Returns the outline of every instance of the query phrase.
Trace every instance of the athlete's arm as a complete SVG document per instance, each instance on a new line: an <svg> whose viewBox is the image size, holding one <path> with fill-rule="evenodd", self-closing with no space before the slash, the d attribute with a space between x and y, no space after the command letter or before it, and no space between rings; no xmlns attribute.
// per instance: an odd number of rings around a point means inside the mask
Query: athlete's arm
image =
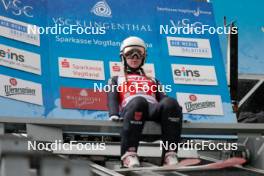
<svg viewBox="0 0 264 176"><path fill-rule="evenodd" d="M118 116L119 118L119 98L117 88L117 79L118 77L116 76L109 79L108 84L111 88L109 92L107 93L108 97L108 103L109 113L109 117L114 116Z"/></svg>

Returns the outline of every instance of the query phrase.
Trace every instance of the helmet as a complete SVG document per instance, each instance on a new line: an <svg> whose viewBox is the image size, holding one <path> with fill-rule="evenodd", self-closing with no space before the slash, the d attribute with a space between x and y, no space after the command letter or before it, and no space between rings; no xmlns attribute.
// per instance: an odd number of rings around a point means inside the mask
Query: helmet
<svg viewBox="0 0 264 176"><path fill-rule="evenodd" d="M144 41L140 38L138 37L133 36L126 38L122 43L120 48L120 52L123 52L124 49L129 46L138 46L143 47L146 51L146 46Z"/></svg>
<svg viewBox="0 0 264 176"><path fill-rule="evenodd" d="M125 50L129 47L133 47L131 48L135 47L135 48L137 47L143 49L143 60L141 66L140 64L140 68L143 64L144 65L146 57L146 45L144 41L140 38L135 36L131 36L127 38L121 43L120 49L120 53L121 61L125 64L123 65L130 67L127 64L125 57Z"/></svg>

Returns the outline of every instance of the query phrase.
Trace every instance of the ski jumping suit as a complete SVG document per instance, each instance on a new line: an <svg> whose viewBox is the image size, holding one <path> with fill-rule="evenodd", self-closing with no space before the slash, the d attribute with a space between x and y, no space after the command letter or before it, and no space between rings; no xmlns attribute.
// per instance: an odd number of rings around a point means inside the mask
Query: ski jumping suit
<svg viewBox="0 0 264 176"><path fill-rule="evenodd" d="M164 143L168 141L168 144L174 143L177 144L180 142L180 138L182 122L182 109L176 100L165 95L162 91L158 91L159 82L155 79L153 80L143 75L138 72L128 72L127 76L115 76L110 79L108 84L113 88L108 94L109 116L115 115L120 116L124 118L123 128L121 134L121 156L125 154L126 151L132 151L137 152L138 147L142 131L145 121L153 121L157 122L161 124L162 134L161 138ZM163 146L162 159L164 156L166 151ZM143 84L146 89L143 92ZM135 85L139 86L136 90Z"/></svg>

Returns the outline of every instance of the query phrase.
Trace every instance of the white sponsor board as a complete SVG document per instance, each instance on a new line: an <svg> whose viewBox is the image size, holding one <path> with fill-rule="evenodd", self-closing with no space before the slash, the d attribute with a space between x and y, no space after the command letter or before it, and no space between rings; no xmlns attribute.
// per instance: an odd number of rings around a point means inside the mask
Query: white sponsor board
<svg viewBox="0 0 264 176"><path fill-rule="evenodd" d="M25 102L26 102L39 105L43 105L42 91L42 87L41 84L35 83L33 82L20 79L3 75L0 74L0 96Z"/></svg>
<svg viewBox="0 0 264 176"><path fill-rule="evenodd" d="M89 60L79 59L69 58L59 57L59 75L62 77L77 78L86 79L101 80L105 80L104 64L103 61L99 61Z"/></svg>
<svg viewBox="0 0 264 176"><path fill-rule="evenodd" d="M224 115L223 110L222 102L221 97L220 95L212 95L202 94L182 93L177 93L176 95L179 103L183 108L183 113L195 114L206 115Z"/></svg>
<svg viewBox="0 0 264 176"><path fill-rule="evenodd" d="M32 73L36 74L41 75L41 66L40 55L35 53L30 52L23 50L15 48L5 45L0 44L0 65L16 69Z"/></svg>
<svg viewBox="0 0 264 176"><path fill-rule="evenodd" d="M123 76L124 74L124 70L123 66L121 62L111 62L109 63L110 69L110 75L111 77L116 76ZM147 63L149 64L144 64L143 68L147 76L154 77L155 77L155 71L154 64Z"/></svg>
<svg viewBox="0 0 264 176"><path fill-rule="evenodd" d="M189 57L208 58L212 58L212 54L211 50L210 41L207 39L188 38L176 37L167 37L167 41L169 54L171 56L180 56Z"/></svg>
<svg viewBox="0 0 264 176"><path fill-rule="evenodd" d="M201 85L218 85L215 69L215 67L213 66L207 66L193 65L173 64L171 65L172 69L173 79L175 84L182 84Z"/></svg>
<svg viewBox="0 0 264 176"><path fill-rule="evenodd" d="M38 34L31 34L33 33L28 34L28 28L30 25L33 29L33 25L19 21L12 19L6 17L0 16L0 34L1 36L16 40L27 43L35 45L40 46L40 35Z"/></svg>

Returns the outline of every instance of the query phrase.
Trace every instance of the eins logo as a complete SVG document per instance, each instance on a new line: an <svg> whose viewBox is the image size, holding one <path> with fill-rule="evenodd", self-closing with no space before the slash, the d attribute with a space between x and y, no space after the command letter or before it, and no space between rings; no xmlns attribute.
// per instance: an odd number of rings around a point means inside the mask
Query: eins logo
<svg viewBox="0 0 264 176"><path fill-rule="evenodd" d="M18 62L24 62L25 60L23 55L13 52L9 49L7 49L7 51L0 49L0 58L2 58Z"/></svg>
<svg viewBox="0 0 264 176"><path fill-rule="evenodd" d="M92 13L98 16L103 17L112 17L112 13L110 7L105 0L103 0L98 2L93 6L93 8L91 10Z"/></svg>
<svg viewBox="0 0 264 176"><path fill-rule="evenodd" d="M180 68L182 69L176 69L174 70L174 74L175 76L179 76L180 78L180 76L189 77L197 77L197 78L201 76L198 70L195 70L187 69L184 67Z"/></svg>
<svg viewBox="0 0 264 176"><path fill-rule="evenodd" d="M27 17L32 18L34 17L32 13L33 9L33 7L31 6L26 5L24 6L20 0L1 0L3 6L6 11L10 11L13 15L19 16L23 15Z"/></svg>

